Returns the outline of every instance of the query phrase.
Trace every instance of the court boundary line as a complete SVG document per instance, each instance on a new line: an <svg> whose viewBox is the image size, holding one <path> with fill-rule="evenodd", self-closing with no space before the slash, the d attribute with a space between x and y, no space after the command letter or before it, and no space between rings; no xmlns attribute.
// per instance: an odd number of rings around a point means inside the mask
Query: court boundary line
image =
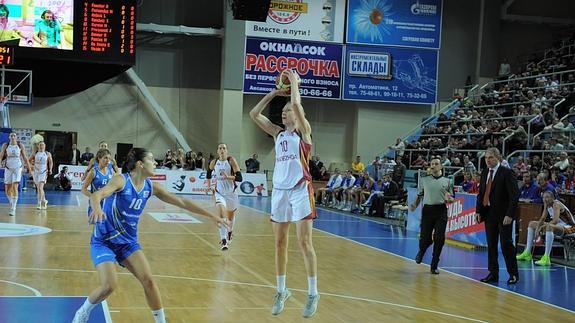
<svg viewBox="0 0 575 323"><path fill-rule="evenodd" d="M26 296L29 297L39 297L44 296L38 290L30 286L23 284L11 281L5 280L0 280L0 282L3 282L9 284L15 285L26 289L33 292L31 293L34 293L34 296Z"/></svg>
<svg viewBox="0 0 575 323"><path fill-rule="evenodd" d="M426 308L389 302L366 298L347 295L324 292L320 292L320 294L337 298L361 301L369 303L373 303L423 312L435 314L441 316L446 316L476 322L486 323L490 321L481 320L458 315ZM197 281L235 285L240 285L252 287L256 287L276 289L276 286L253 283L223 280L203 278L180 276L154 274L151 276L160 278L180 280ZM65 272L88 273L92 274L98 272L95 270L69 269L46 268L22 267L0 267L0 270L20 270L37 271L60 272ZM291 291L295 291L307 294L307 290L302 289L290 288ZM44 297L87 297L85 296L73 296L69 295L65 296L59 296L53 295L51 296L41 296ZM127 275L132 276L132 274L128 272L119 272L116 274L125 276ZM291 299L297 304L301 303L295 299ZM14 296L17 297L33 297L31 296Z"/></svg>
<svg viewBox="0 0 575 323"><path fill-rule="evenodd" d="M575 311L553 304L513 291L497 286L480 282L477 280L452 271L446 270L442 267L438 267L446 272L466 279L478 284L489 286L496 289L523 297L527 299L531 300L559 309L575 314ZM324 230L318 229L314 227L313 229L330 235L335 236L354 243L379 251L384 253L402 258L411 262L415 261L402 255L396 254L386 250L377 248L363 243L358 241L353 240ZM251 209L269 216L269 213L254 208L240 203L244 207ZM430 265L424 263L420 263L422 264L429 267ZM371 222L377 222L376 220Z"/></svg>

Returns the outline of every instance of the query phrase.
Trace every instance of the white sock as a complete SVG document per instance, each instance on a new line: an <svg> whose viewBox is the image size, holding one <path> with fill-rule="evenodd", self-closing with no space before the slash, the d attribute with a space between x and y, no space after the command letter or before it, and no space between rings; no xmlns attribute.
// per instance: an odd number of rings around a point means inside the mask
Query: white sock
<svg viewBox="0 0 575 323"><path fill-rule="evenodd" d="M531 253L534 237L534 231L535 231L532 227L528 227L527 238L527 242L525 250L530 252Z"/></svg>
<svg viewBox="0 0 575 323"><path fill-rule="evenodd" d="M164 309L162 308L158 310L153 310L152 313L154 317L155 323L166 323L164 311Z"/></svg>
<svg viewBox="0 0 575 323"><path fill-rule="evenodd" d="M227 230L225 226L221 225L219 226L220 238L221 239L227 239Z"/></svg>
<svg viewBox="0 0 575 323"><path fill-rule="evenodd" d="M545 244L545 255L549 256L551 251L554 239L554 235L553 231L546 231L545 238L546 239Z"/></svg>
<svg viewBox="0 0 575 323"><path fill-rule="evenodd" d="M317 276L309 276L308 279L308 295L314 296L318 294L317 283Z"/></svg>
<svg viewBox="0 0 575 323"><path fill-rule="evenodd" d="M89 301L89 297L88 299L87 297L84 303L81 307L80 310L84 311L89 314L97 305L98 304L93 304Z"/></svg>
<svg viewBox="0 0 575 323"><path fill-rule="evenodd" d="M14 200L13 204L13 208L15 209L17 205L18 200L18 196L17 194L14 198L13 196L13 202Z"/></svg>
<svg viewBox="0 0 575 323"><path fill-rule="evenodd" d="M281 293L282 292L285 290L286 286L285 282L286 280L286 275L279 275L281 276L276 276L277 286L277 291Z"/></svg>
<svg viewBox="0 0 575 323"><path fill-rule="evenodd" d="M232 232L234 228L235 220L235 215L230 221L230 230L228 231Z"/></svg>

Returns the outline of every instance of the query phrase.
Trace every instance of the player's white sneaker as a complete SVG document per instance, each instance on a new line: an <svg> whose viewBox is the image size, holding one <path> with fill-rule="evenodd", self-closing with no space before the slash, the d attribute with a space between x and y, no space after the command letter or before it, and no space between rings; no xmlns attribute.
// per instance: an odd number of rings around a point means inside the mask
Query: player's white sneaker
<svg viewBox="0 0 575 323"><path fill-rule="evenodd" d="M315 295L308 295L308 298L303 311L303 316L304 318L308 318L314 315L317 310L318 303L320 296L319 294Z"/></svg>
<svg viewBox="0 0 575 323"><path fill-rule="evenodd" d="M291 293L287 288L282 292L277 292L275 296L274 297L274 302L272 308L272 315L277 315L281 313L283 311L285 302L291 295Z"/></svg>
<svg viewBox="0 0 575 323"><path fill-rule="evenodd" d="M15 216L16 214L16 210L15 208L11 208L9 212L10 217L11 216Z"/></svg>
<svg viewBox="0 0 575 323"><path fill-rule="evenodd" d="M48 201L49 200L44 200L43 204L42 209L45 210L47 209Z"/></svg>
<svg viewBox="0 0 575 323"><path fill-rule="evenodd" d="M87 323L89 318L89 313L81 309L79 309L76 313L73 319L72 323Z"/></svg>

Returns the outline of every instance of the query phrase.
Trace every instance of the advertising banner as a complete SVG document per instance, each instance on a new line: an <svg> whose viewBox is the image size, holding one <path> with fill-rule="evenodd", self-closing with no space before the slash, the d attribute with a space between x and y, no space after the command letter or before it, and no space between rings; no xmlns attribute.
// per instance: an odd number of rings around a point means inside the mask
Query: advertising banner
<svg viewBox="0 0 575 323"><path fill-rule="evenodd" d="M168 170L161 169L157 169L153 177L151 177L152 181L159 182L170 192L177 194L206 194L208 189L207 186L206 171L200 171ZM237 183L238 187L237 191L240 196L268 196L267 178L265 174L257 173L246 173L242 174L243 180L241 183ZM81 190L82 185L81 179L86 169L86 166L60 165L58 170L61 171L64 166L68 166L68 171L72 178L72 190Z"/></svg>
<svg viewBox="0 0 575 323"><path fill-rule="evenodd" d="M252 38L247 37L246 42L246 48L244 78L244 84L243 89L244 93L255 93L266 94L274 89L276 77L285 69L293 69L301 76L300 94L304 97L339 99L341 87L340 83L343 45L338 44L320 43L291 40Z"/></svg>
<svg viewBox="0 0 575 323"><path fill-rule="evenodd" d="M345 52L345 67L343 75L343 100L350 100L407 103L418 104L432 104L436 103L438 62L438 51L429 50L383 47L347 45Z"/></svg>
<svg viewBox="0 0 575 323"><path fill-rule="evenodd" d="M439 49L440 45L442 6L442 0L348 0L347 43L379 45Z"/></svg>
<svg viewBox="0 0 575 323"><path fill-rule="evenodd" d="M246 22L246 35L267 38L298 39L301 40L343 43L343 36L346 5L345 0L272 0L270 6L266 22Z"/></svg>

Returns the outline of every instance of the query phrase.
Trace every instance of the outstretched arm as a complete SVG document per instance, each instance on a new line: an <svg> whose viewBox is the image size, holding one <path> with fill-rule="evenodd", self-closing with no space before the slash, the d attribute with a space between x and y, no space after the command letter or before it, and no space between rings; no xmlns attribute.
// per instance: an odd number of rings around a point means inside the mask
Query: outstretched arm
<svg viewBox="0 0 575 323"><path fill-rule="evenodd" d="M301 98L299 90L299 78L297 74L291 70L287 71L291 86L291 97L292 109L297 120L299 127L298 129L301 133L305 143L312 144L311 135L311 127L307 119L306 119L304 110L301 104Z"/></svg>
<svg viewBox="0 0 575 323"><path fill-rule="evenodd" d="M153 181L153 192L158 198L166 203L174 205L191 212L199 214L211 219L218 224L222 224L228 227L228 223L226 219L221 218L215 214L206 210L191 200L182 198L174 194L169 192L163 187L159 184Z"/></svg>
<svg viewBox="0 0 575 323"><path fill-rule="evenodd" d="M273 98L282 93L286 93L283 91L273 90L263 97L250 112L250 116L259 127L264 131L275 138L275 137L282 129L282 128L274 124L266 117L261 113L267 106Z"/></svg>

